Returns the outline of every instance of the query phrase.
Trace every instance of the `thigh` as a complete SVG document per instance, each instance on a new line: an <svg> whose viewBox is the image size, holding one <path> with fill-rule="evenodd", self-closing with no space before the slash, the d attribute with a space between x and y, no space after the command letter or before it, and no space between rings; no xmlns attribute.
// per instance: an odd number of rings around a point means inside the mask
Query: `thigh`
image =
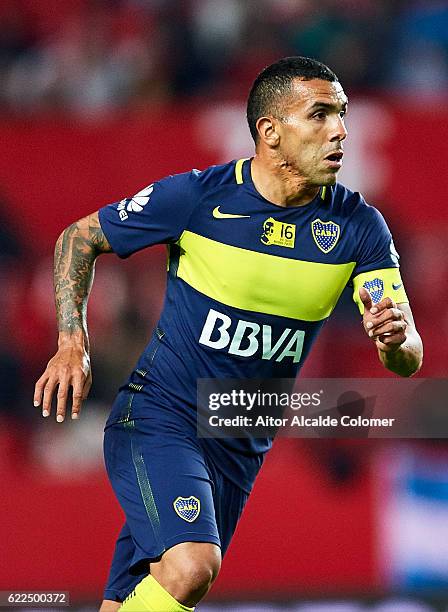
<svg viewBox="0 0 448 612"><path fill-rule="evenodd" d="M126 515L126 521L135 549L128 568L132 575L148 569L148 562L158 560L167 549L181 542L207 542L221 546L216 520L211 478L202 451L194 440L168 428L154 427L150 419L140 419L123 424L116 424L106 429L104 444L106 468L114 491Z"/></svg>
<svg viewBox="0 0 448 612"><path fill-rule="evenodd" d="M135 553L135 547L129 527L126 522L121 530L116 542L114 553L109 574L104 593L104 599L115 601L123 601L135 587L144 577L147 574L142 574L132 577L128 571Z"/></svg>

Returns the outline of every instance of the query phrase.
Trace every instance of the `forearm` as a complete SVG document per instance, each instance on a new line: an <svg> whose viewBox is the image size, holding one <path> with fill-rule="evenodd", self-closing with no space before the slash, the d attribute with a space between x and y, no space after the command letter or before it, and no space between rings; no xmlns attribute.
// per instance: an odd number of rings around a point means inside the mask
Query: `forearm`
<svg viewBox="0 0 448 612"><path fill-rule="evenodd" d="M88 352L87 311L87 303L94 276L95 261L100 252L107 252L111 250L100 228L97 215L93 214L78 221L64 230L56 243L54 265L54 285L56 309L60 344L67 340L79 344Z"/></svg>
<svg viewBox="0 0 448 612"><path fill-rule="evenodd" d="M378 347L378 352L379 358L383 365L389 370L403 377L409 377L416 373L420 368L422 364L423 354L423 348L421 339L418 333L414 331L397 350L389 351L385 351Z"/></svg>

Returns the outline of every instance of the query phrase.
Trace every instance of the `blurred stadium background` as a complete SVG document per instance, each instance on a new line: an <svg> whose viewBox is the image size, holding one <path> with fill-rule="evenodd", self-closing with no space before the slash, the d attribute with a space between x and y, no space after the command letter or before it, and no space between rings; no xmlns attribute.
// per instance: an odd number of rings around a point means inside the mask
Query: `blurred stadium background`
<svg viewBox="0 0 448 612"><path fill-rule="evenodd" d="M104 475L101 450L101 431L115 390L131 369L157 318L163 296L165 249L151 249L123 262L111 255L100 258L90 309L94 386L79 424L44 421L32 406L32 387L55 348L56 337L51 274L52 247L60 231L71 222L109 202L121 199L164 175L252 154L252 147L244 116L245 95L257 71L284 55L308 54L329 64L339 76L352 102L347 121L350 133L341 181L360 191L386 215L402 258L402 272L425 347L424 377L447 377L448 293L447 199L448 85L448 2L431 0L4 0L0 1L0 264L2 321L0 327L0 470L2 481L0 525L0 590L70 590L73 607L88 612L99 601L122 516ZM446 441L280 440L268 458L215 587L199 610L386 612L448 610L448 450ZM318 377L380 377L385 375L359 325L359 317L347 294L321 337L303 375Z"/></svg>

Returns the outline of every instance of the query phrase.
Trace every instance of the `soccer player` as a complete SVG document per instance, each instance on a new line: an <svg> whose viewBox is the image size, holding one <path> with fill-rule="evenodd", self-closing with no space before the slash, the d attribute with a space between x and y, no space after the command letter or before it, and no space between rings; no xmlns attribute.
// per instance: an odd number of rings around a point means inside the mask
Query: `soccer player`
<svg viewBox="0 0 448 612"><path fill-rule="evenodd" d="M259 73L248 96L247 117L256 148L254 157L172 176L156 181L132 197L108 206L70 225L58 239L55 252L55 289L59 334L59 348L36 385L34 401L44 416L50 415L52 398L57 393L56 420L64 421L69 389L73 390L71 417L77 419L91 384L86 308L97 255L112 252L124 257L153 244L166 243L169 249L168 291L161 318L135 369L120 389L105 428L104 451L109 479L127 518L117 541L101 611L153 610L170 612L193 610L212 584L272 439L216 439L196 437L196 382L198 378L256 378L295 377L323 324L330 315L347 283L352 285L367 335L373 340L382 365L402 376L412 376L422 365L422 347L403 286L391 234L381 214L358 194L335 182L342 164L347 98L335 74L328 67L310 58L290 57L276 62Z"/></svg>

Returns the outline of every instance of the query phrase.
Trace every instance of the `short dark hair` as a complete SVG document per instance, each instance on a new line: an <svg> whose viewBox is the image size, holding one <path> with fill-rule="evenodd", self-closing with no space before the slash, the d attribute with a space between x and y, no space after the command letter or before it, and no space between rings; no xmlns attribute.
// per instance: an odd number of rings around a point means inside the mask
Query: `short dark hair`
<svg viewBox="0 0 448 612"><path fill-rule="evenodd" d="M336 74L324 64L311 58L299 56L293 56L281 59L263 69L256 78L249 93L247 105L247 119L250 131L256 144L258 140L258 135L256 123L259 118L270 114L274 116L278 115L281 101L290 92L293 79L298 77L303 80L320 79L332 82L338 80Z"/></svg>

